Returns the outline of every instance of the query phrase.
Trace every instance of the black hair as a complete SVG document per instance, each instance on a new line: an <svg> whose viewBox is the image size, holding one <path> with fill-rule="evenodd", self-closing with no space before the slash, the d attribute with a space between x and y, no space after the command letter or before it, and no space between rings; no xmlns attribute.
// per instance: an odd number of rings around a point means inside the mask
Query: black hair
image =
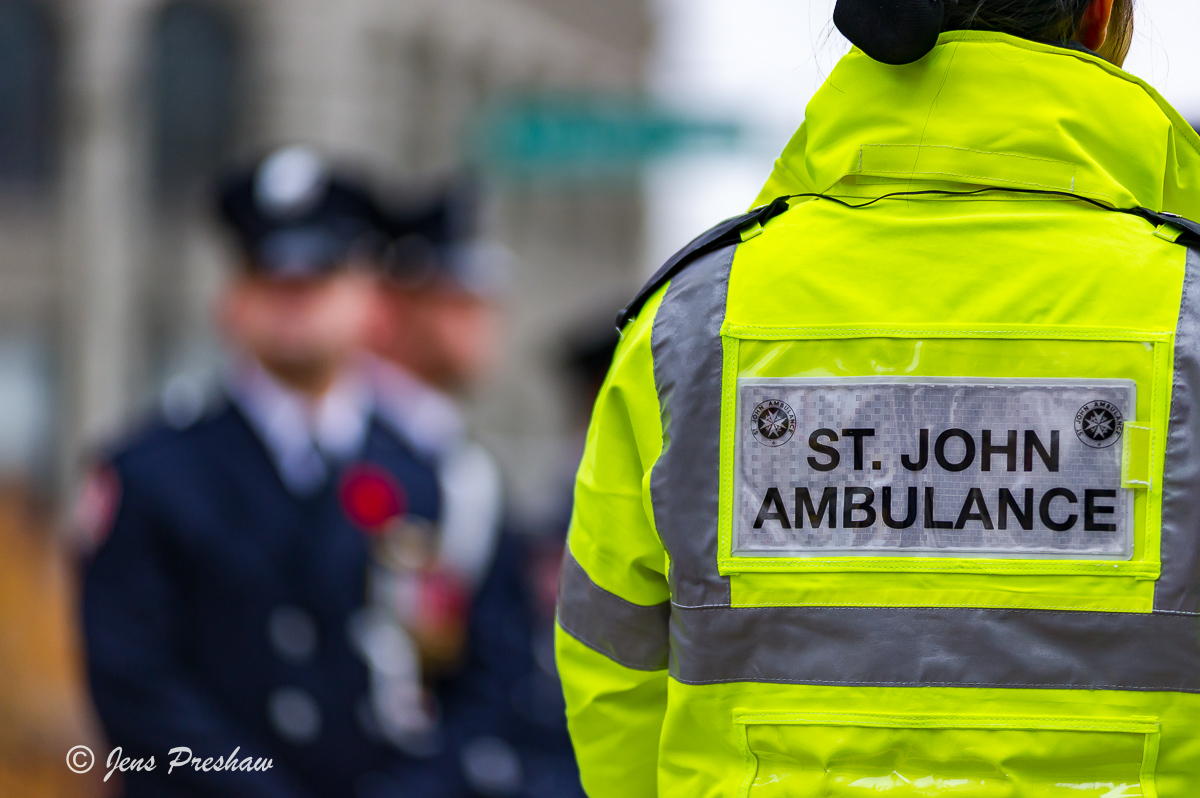
<svg viewBox="0 0 1200 798"><path fill-rule="evenodd" d="M1030 40L1055 43L1069 40L1073 38L1090 4L1090 0L957 0L948 0L945 4L942 30L986 30L1006 33Z"/></svg>

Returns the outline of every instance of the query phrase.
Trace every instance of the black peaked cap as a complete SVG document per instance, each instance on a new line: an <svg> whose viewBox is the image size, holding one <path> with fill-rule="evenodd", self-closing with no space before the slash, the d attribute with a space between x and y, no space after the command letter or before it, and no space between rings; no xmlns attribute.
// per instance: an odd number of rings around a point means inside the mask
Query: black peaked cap
<svg viewBox="0 0 1200 798"><path fill-rule="evenodd" d="M475 276L467 273L478 267L476 245L478 238L478 191L470 182L458 182L431 193L388 208L385 212L389 242L383 261L387 276L402 282L415 283L438 278L460 283L470 283Z"/></svg>
<svg viewBox="0 0 1200 798"><path fill-rule="evenodd" d="M218 215L230 227L246 256L245 265L249 271L284 278L319 276L341 269L351 257L377 257L386 240L386 221L368 188L343 175L332 174L316 154L302 148L290 148L272 153L250 167L234 171L223 180L218 191Z"/></svg>

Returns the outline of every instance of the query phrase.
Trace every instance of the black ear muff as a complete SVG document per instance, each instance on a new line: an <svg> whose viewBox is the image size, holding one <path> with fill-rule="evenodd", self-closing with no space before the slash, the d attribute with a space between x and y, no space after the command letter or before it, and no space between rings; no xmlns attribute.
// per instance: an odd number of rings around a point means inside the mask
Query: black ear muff
<svg viewBox="0 0 1200 798"><path fill-rule="evenodd" d="M833 16L834 24L843 35L872 58L885 64L900 65L915 62L930 52L936 44L942 26L944 9L943 0L837 0Z"/></svg>

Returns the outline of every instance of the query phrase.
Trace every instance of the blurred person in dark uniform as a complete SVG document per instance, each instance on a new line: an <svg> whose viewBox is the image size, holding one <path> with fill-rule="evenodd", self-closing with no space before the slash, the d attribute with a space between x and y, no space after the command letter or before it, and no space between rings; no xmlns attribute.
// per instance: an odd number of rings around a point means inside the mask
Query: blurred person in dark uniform
<svg viewBox="0 0 1200 798"><path fill-rule="evenodd" d="M475 194L466 184L458 184L411 208L388 210L385 225L390 239L379 262L383 278L377 285L375 322L370 347L378 357L374 374L382 418L437 466L444 510L437 549L438 560L470 590L478 589L490 565L502 519L502 499L499 473L490 454L470 436L459 399L470 392L497 358L500 327L495 298L503 282L504 254L498 248L482 246L474 240Z"/></svg>
<svg viewBox="0 0 1200 798"><path fill-rule="evenodd" d="M499 317L493 300L502 280L503 254L474 242L474 193L464 185L457 185L412 208L387 212L388 243L379 262L383 278L377 285L375 323L370 334L370 347L377 356L373 373L382 418L436 466L443 509L435 555L437 561L467 592L476 592L487 574L500 532L503 506L499 473L490 454L470 435L460 402L498 357Z"/></svg>
<svg viewBox="0 0 1200 798"><path fill-rule="evenodd" d="M560 544L556 554L528 534L517 534L502 522L499 481L490 455L469 435L459 401L497 361L501 327L497 301L507 269L507 253L481 241L478 229L478 196L471 184L458 181L422 202L390 213L392 239L383 258L385 276L378 289L382 311L372 347L382 358L377 374L383 416L432 455L438 464L443 503L441 563L471 589L468 641L464 660L442 694L451 746L462 777L474 795L528 798L570 798L583 795L566 731L560 687L553 673L552 627Z"/></svg>
<svg viewBox="0 0 1200 798"><path fill-rule="evenodd" d="M475 195L464 183L390 209L386 222L390 240L383 254L371 348L379 356L373 370L382 418L435 465L443 515L431 553L431 569L444 576L443 584L459 590L459 601L442 603L467 608L456 617L431 617L421 625L437 631L430 636L459 644L440 646L440 657L424 657L427 675L439 680L446 717L452 767L475 794L502 796L518 795L525 777L518 756L506 742L494 736L496 707L505 703L505 685L495 677L494 666L505 658L491 642L474 635L480 613L489 611L480 602L508 548L503 530L502 482L491 454L470 435L460 402L496 358L499 323L494 301L502 259L474 242Z"/></svg>
<svg viewBox="0 0 1200 798"><path fill-rule="evenodd" d="M584 798L576 761L566 725L562 688L554 658L554 631L559 577L571 512L574 485L569 475L574 473L582 456L590 413L612 360L619 336L607 318L602 322L584 324L560 336L563 341L556 354L574 427L569 446L564 448L557 512L540 526L524 535L525 557L522 586L530 615L530 634L533 656L522 663L524 668L515 678L513 707L518 723L535 742L540 754L545 782L555 787L530 795Z"/></svg>
<svg viewBox="0 0 1200 798"><path fill-rule="evenodd" d="M359 352L376 289L363 267L375 259L381 242L375 206L366 191L335 174L310 150L289 147L225 182L220 194L220 215L235 233L243 258L218 304L218 322L231 354L221 401L195 417L152 425L115 452L101 469L116 499L114 516L87 567L83 600L90 677L95 701L111 742L132 757L156 757L154 771L124 773L129 796L246 796L282 798L457 794L436 768L435 706L421 684L417 648L397 611L428 528L437 523L443 508L437 472L429 457L380 419L371 372ZM168 773L171 748L188 747L197 759ZM246 758L272 760L270 770L242 771Z"/></svg>

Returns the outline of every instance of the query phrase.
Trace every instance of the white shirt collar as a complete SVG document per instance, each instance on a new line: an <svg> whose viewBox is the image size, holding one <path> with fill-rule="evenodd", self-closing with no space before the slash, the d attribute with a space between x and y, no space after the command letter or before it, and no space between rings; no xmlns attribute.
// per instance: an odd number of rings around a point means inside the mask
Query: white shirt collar
<svg viewBox="0 0 1200 798"><path fill-rule="evenodd" d="M353 368L344 373L325 394L316 401L282 384L251 359L241 358L226 374L226 390L267 449L285 485L296 495L308 495L320 488L330 476L330 463L346 462L359 455L364 446L373 406L371 383L361 368Z"/></svg>
<svg viewBox="0 0 1200 798"><path fill-rule="evenodd" d="M373 357L370 370L380 417L420 453L428 457L439 457L462 444L466 437L466 424L458 405L452 398L424 382L403 367Z"/></svg>

